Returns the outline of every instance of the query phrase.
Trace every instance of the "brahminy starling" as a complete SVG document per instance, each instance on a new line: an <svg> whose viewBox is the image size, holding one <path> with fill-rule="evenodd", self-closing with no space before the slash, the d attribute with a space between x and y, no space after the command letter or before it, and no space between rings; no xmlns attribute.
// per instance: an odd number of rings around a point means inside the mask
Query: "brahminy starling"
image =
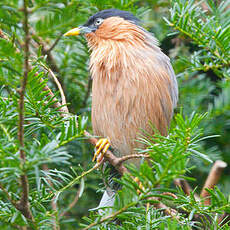
<svg viewBox="0 0 230 230"><path fill-rule="evenodd" d="M142 148L141 143L136 141L139 135L144 131L150 134L154 133L153 127L158 130L160 134L166 136L170 123L178 98L178 90L177 81L169 59L161 50L158 45L157 39L140 25L140 21L134 15L129 12L115 9L108 9L99 12L89 18L87 22L82 26L72 29L64 35L68 36L84 34L91 52L89 67L93 82L92 85L92 123L94 135L104 138L99 141L97 155L101 152L105 152L108 148L110 144L114 154L118 157L135 153L136 149Z"/></svg>

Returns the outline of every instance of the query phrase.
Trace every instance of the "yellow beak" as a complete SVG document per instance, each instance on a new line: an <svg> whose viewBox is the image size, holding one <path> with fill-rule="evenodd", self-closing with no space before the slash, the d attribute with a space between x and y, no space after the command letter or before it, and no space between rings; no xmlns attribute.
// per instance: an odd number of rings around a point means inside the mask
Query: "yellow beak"
<svg viewBox="0 0 230 230"><path fill-rule="evenodd" d="M81 30L78 28L74 28L64 34L64 36L75 36L79 35Z"/></svg>

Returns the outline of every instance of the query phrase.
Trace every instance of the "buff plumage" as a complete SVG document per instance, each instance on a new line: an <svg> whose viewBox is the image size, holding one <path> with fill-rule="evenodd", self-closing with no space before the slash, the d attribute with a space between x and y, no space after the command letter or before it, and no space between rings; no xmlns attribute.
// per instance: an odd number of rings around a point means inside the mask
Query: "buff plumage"
<svg viewBox="0 0 230 230"><path fill-rule="evenodd" d="M153 134L152 124L162 135L167 135L167 130L169 126L177 100L177 84L175 76L168 57L162 53L155 38L147 31L133 23L119 17L111 17L104 20L103 24L93 33L86 34L86 37L91 50L90 63L90 71L93 79L92 96L92 121L94 134L98 136L109 138L112 147L118 152L120 156L134 153L135 149L142 146L136 141L142 129L151 134Z"/></svg>

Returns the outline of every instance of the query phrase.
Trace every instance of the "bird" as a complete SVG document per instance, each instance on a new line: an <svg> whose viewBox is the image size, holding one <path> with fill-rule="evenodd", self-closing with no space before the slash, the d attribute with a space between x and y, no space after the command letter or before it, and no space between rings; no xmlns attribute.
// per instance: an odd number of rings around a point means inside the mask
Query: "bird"
<svg viewBox="0 0 230 230"><path fill-rule="evenodd" d="M92 109L91 111L93 134L102 138L97 143L97 151L94 158L101 154L106 152L110 146L117 158L135 153L139 149L144 147L140 142L136 141L143 132L153 135L156 130L163 136L167 136L174 109L176 107L178 99L178 86L176 77L169 58L160 50L158 42L154 35L141 26L141 21L130 12L117 9L107 9L98 12L90 17L86 23L67 32L64 36L76 36L83 34L87 41L90 52L89 68L92 79ZM107 193L103 197L99 206L107 205L113 203L112 195ZM139 160L132 160L132 162L138 166Z"/></svg>

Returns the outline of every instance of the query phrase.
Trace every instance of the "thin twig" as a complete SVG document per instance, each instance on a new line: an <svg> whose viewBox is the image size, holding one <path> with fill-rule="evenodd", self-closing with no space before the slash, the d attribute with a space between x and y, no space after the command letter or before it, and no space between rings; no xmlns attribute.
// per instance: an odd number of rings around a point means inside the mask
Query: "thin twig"
<svg viewBox="0 0 230 230"><path fill-rule="evenodd" d="M103 161L100 162L95 164L94 167L91 168L87 171L85 171L80 175L74 179L65 186L56 192L55 195L57 195L61 193L70 187L71 187L79 181L79 180L87 175L93 171L97 169L102 165Z"/></svg>
<svg viewBox="0 0 230 230"><path fill-rule="evenodd" d="M13 205L16 207L16 201L13 200L11 196L1 183L0 184L0 189L3 191L7 198L12 204Z"/></svg>
<svg viewBox="0 0 230 230"><path fill-rule="evenodd" d="M46 52L49 53L53 50L60 40L62 38L63 34L60 34L56 39L52 45L51 46Z"/></svg>
<svg viewBox="0 0 230 230"><path fill-rule="evenodd" d="M57 86L61 96L62 101L62 105L65 105L63 108L66 113L69 113L69 111L66 105L66 100L64 92L61 85L59 81L55 75L52 70L44 65L42 65L50 74L54 80L54 81Z"/></svg>
<svg viewBox="0 0 230 230"><path fill-rule="evenodd" d="M207 199L204 200L204 204L209 206L211 201L209 197L210 195L206 189L213 189L216 184L217 184L222 173L223 169L227 167L227 163L223 161L219 160L217 160L212 167L210 172L202 189L201 194L200 196Z"/></svg>
<svg viewBox="0 0 230 230"><path fill-rule="evenodd" d="M160 202L162 198L161 197L157 197L153 196L152 197L148 197L148 200L157 201L153 203L153 206L157 209L162 209L165 214L166 215L171 216L171 217L176 219L179 220L180 216L179 218L178 212L174 209L167 206L161 202ZM177 199L177 196L174 194L169 192L165 192L161 194L164 195L165 195L173 197L175 199ZM146 205L149 206L149 203Z"/></svg>
<svg viewBox="0 0 230 230"><path fill-rule="evenodd" d="M38 45L42 47L42 51L41 49L43 55L47 55L47 60L51 69L52 69L52 71L58 74L60 73L60 70L57 65L54 58L51 53L50 51L49 51L52 46L49 49L46 44L41 37L37 36L35 31L34 31L32 27L32 36L34 40ZM61 78L58 78L59 81L63 86L63 82ZM64 87L63 90L64 91L65 91ZM59 41L58 39L57 43Z"/></svg>
<svg viewBox="0 0 230 230"><path fill-rule="evenodd" d="M170 196L174 198L174 199L178 199L178 197L174 194L170 192L164 192L160 195Z"/></svg>
<svg viewBox="0 0 230 230"><path fill-rule="evenodd" d="M32 29L32 36L34 40L38 45L42 47L42 51L41 49L43 55L47 55L47 59L50 64L50 66L53 71L53 72L60 73L60 71L55 61L55 60L50 52L48 52L49 49L46 44L41 37L37 36L36 32L35 32L32 27L31 31Z"/></svg>
<svg viewBox="0 0 230 230"><path fill-rule="evenodd" d="M58 109L58 111L62 112L59 114L63 117L66 117L69 112L68 113L68 109L67 106L62 106L62 104L56 99L54 94L48 86L46 85L43 89L43 91L47 91L47 95L48 95L54 99L52 100L56 102L53 105L54 108ZM43 81L42 79L41 81Z"/></svg>
<svg viewBox="0 0 230 230"><path fill-rule="evenodd" d="M151 157L147 154L130 154L132 155L128 155L118 158L118 160L117 164L119 165L128 160L136 158L149 158Z"/></svg>
<svg viewBox="0 0 230 230"><path fill-rule="evenodd" d="M60 214L60 217L65 216L68 212L69 210L73 208L76 204L78 202L82 187L81 189L81 185L79 188L80 189L78 189L73 201L72 201L64 212Z"/></svg>

